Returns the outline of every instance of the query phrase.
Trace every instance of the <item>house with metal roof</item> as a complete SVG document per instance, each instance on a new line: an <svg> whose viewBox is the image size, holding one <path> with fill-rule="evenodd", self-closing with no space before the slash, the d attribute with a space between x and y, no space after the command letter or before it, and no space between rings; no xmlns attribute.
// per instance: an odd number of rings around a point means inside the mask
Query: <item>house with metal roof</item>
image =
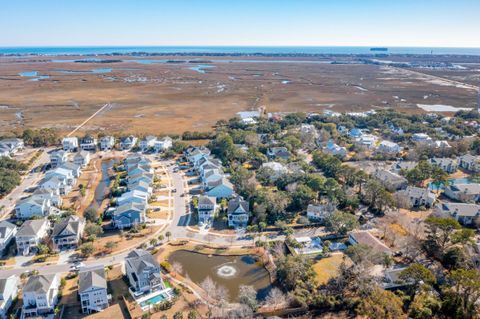
<svg viewBox="0 0 480 319"><path fill-rule="evenodd" d="M78 276L78 292L80 299L80 304L82 309L82 313L89 314L101 311L109 306L109 297L107 291L107 282L103 265L95 267L80 269Z"/></svg>

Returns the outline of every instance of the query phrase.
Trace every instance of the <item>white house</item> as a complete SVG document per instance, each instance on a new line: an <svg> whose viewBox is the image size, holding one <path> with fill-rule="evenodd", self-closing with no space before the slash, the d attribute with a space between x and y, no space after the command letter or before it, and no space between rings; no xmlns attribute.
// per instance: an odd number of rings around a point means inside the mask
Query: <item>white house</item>
<svg viewBox="0 0 480 319"><path fill-rule="evenodd" d="M154 145L154 151L158 153L164 151L165 151L171 148L173 144L173 139L167 136L168 137L165 137L156 141Z"/></svg>
<svg viewBox="0 0 480 319"><path fill-rule="evenodd" d="M47 180L53 177L57 177L61 180L65 180L66 184L70 186L74 185L77 179L73 176L73 172L71 170L59 167L55 168L55 169L47 171L45 178Z"/></svg>
<svg viewBox="0 0 480 319"><path fill-rule="evenodd" d="M0 319L7 319L7 313L12 304L13 300L16 298L18 291L18 287L20 284L20 278L16 275L12 275L5 278L0 279Z"/></svg>
<svg viewBox="0 0 480 319"><path fill-rule="evenodd" d="M406 188L408 186L408 182L406 178L393 172L385 170L376 170L373 175L379 181L380 181L385 188L390 191L394 191Z"/></svg>
<svg viewBox="0 0 480 319"><path fill-rule="evenodd" d="M198 223L201 225L206 224L210 224L212 223L216 213L217 208L216 199L215 197L210 197L202 195L198 197L198 209L197 207L198 215Z"/></svg>
<svg viewBox="0 0 480 319"><path fill-rule="evenodd" d="M270 179L273 181L277 179L283 175L287 173L288 173L288 169L282 164L277 162L268 162L262 164L262 168L266 168L271 170L272 172Z"/></svg>
<svg viewBox="0 0 480 319"><path fill-rule="evenodd" d="M1 140L0 141L0 148L5 149L10 154L14 154L23 149L24 147L24 142L22 139L16 138L5 138Z"/></svg>
<svg viewBox="0 0 480 319"><path fill-rule="evenodd" d="M228 220L228 227L243 228L247 226L250 214L249 209L249 202L244 200L242 197L238 196L236 198L232 199L228 202L227 216Z"/></svg>
<svg viewBox="0 0 480 319"><path fill-rule="evenodd" d="M83 314L90 314L95 312L99 312L108 307L109 305L108 301L107 284L104 267L103 265L95 267L87 268L79 270L78 293L80 298L80 302Z"/></svg>
<svg viewBox="0 0 480 319"><path fill-rule="evenodd" d="M79 147L78 138L76 137L64 137L62 141L63 149L64 151L71 152L75 152L78 148Z"/></svg>
<svg viewBox="0 0 480 319"><path fill-rule="evenodd" d="M377 152L381 153L390 154L397 154L401 152L403 148L396 143L390 141L384 140L381 142L380 142L377 148Z"/></svg>
<svg viewBox="0 0 480 319"><path fill-rule="evenodd" d="M17 227L13 224L4 220L5 221L0 221L0 256L3 255L6 251L6 249L10 243L11 243L15 236L17 232Z"/></svg>
<svg viewBox="0 0 480 319"><path fill-rule="evenodd" d="M466 170L474 172L480 172L480 158L479 156L475 156L468 154L464 155L459 157L459 163L458 163L460 167Z"/></svg>
<svg viewBox="0 0 480 319"><path fill-rule="evenodd" d="M33 216L44 217L49 215L51 210L51 204L50 200L44 198L40 198L32 196L19 201L15 207L15 214L18 219L29 219L33 217Z"/></svg>
<svg viewBox="0 0 480 319"><path fill-rule="evenodd" d="M15 237L18 255L28 255L32 253L35 253L38 246L48 235L49 224L48 219L45 218L41 219L26 220L18 230Z"/></svg>
<svg viewBox="0 0 480 319"><path fill-rule="evenodd" d="M63 202L63 201L62 197L58 194L54 193L52 190L44 188L37 188L32 195L32 197L50 200L51 204L56 207L60 208Z"/></svg>
<svg viewBox="0 0 480 319"><path fill-rule="evenodd" d="M455 184L446 186L444 191L444 195L454 200L465 202L478 202L480 199L480 184L476 183L470 184Z"/></svg>
<svg viewBox="0 0 480 319"><path fill-rule="evenodd" d="M355 144L360 147L364 147L368 149L373 149L376 147L376 143L378 139L378 137L374 135L370 134L364 134L359 137L355 139Z"/></svg>
<svg viewBox="0 0 480 319"><path fill-rule="evenodd" d="M139 146L142 152L144 152L154 147L158 137L149 135L144 138L139 142Z"/></svg>
<svg viewBox="0 0 480 319"><path fill-rule="evenodd" d="M346 156L348 152L346 148L338 145L332 140L330 140L326 143L328 144L323 148L323 152L324 152L331 155L342 157L342 158Z"/></svg>
<svg viewBox="0 0 480 319"><path fill-rule="evenodd" d="M429 143L433 140L427 134L423 133L414 133L411 138L414 143L418 143L420 144L425 143Z"/></svg>
<svg viewBox="0 0 480 319"><path fill-rule="evenodd" d="M100 149L103 151L112 150L115 144L115 138L112 136L105 136L100 138Z"/></svg>
<svg viewBox="0 0 480 319"><path fill-rule="evenodd" d="M72 174L75 178L78 178L80 176L81 172L81 166L79 165L77 165L71 162L67 162L65 163L64 163L60 166L59 167L63 169L70 170Z"/></svg>
<svg viewBox="0 0 480 319"><path fill-rule="evenodd" d="M336 208L334 204L330 202L326 202L328 203L318 204L309 204L307 207L307 217L311 220L317 222L324 222L326 218L327 218L334 212Z"/></svg>
<svg viewBox="0 0 480 319"><path fill-rule="evenodd" d="M458 167L458 163L456 159L446 158L431 158L429 161L430 164L436 166L440 168L447 173L451 174L457 171Z"/></svg>
<svg viewBox="0 0 480 319"><path fill-rule="evenodd" d="M165 285L161 277L160 266L150 253L144 250L136 249L129 253L125 259L125 271L130 283L130 288L135 294L140 294L158 290L165 289Z"/></svg>
<svg viewBox="0 0 480 319"><path fill-rule="evenodd" d="M52 168L59 166L68 161L68 155L65 151L61 150L59 151L57 151L50 154L50 163Z"/></svg>
<svg viewBox="0 0 480 319"><path fill-rule="evenodd" d="M121 150L130 150L136 145L138 138L132 135L129 136L125 137L123 137L120 141L120 146Z"/></svg>
<svg viewBox="0 0 480 319"><path fill-rule="evenodd" d="M23 303L21 317L22 319L53 314L58 301L58 295L60 283L59 274L52 274L50 275L36 275L30 276L23 290Z"/></svg>
<svg viewBox="0 0 480 319"><path fill-rule="evenodd" d="M435 205L435 213L448 216L454 218L462 224L468 226L475 226L479 227L480 225L476 223L480 222L480 205L475 204L463 203L441 202Z"/></svg>
<svg viewBox="0 0 480 319"><path fill-rule="evenodd" d="M54 194L61 195L65 195L69 193L71 191L72 185L69 185L66 177L65 176L57 175L53 175L51 176L45 177L41 182L39 187L43 189L47 189L52 191Z"/></svg>
<svg viewBox="0 0 480 319"><path fill-rule="evenodd" d="M86 167L90 161L90 153L87 151L83 150L77 153L76 153L73 160L74 164L78 165L82 167Z"/></svg>

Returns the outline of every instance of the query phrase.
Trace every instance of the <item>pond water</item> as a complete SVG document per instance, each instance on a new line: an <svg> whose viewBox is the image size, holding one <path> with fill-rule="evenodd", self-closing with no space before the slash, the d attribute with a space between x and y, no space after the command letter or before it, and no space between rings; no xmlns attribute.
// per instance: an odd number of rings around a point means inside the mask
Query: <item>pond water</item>
<svg viewBox="0 0 480 319"><path fill-rule="evenodd" d="M101 180L97 186L95 190L94 198L92 202L87 209L93 208L97 210L99 209L105 197L109 192L110 180L110 176L109 172L113 167L114 164L118 162L118 160L110 159L112 160L107 160L102 162L101 169L102 167L102 173Z"/></svg>
<svg viewBox="0 0 480 319"><path fill-rule="evenodd" d="M188 69L193 70L199 73L203 73L202 74L206 73L206 69L212 68L216 67L212 65L199 64L199 65L192 67L191 67Z"/></svg>
<svg viewBox="0 0 480 319"><path fill-rule="evenodd" d="M183 268L182 276L187 276L198 285L209 276L215 282L219 285L226 287L229 293L230 301L238 301L239 285L252 285L257 291L257 298L264 299L271 288L270 277L268 271L257 263L257 257L253 255L235 256L211 256L184 250L174 251L169 257L168 260L170 264L177 262L181 264Z"/></svg>
<svg viewBox="0 0 480 319"><path fill-rule="evenodd" d="M450 179L449 182L450 185L463 184L473 184L479 182L468 178L458 178L456 179ZM431 190L439 190L444 188L444 185L442 184L438 185L431 182L428 184L428 188Z"/></svg>
<svg viewBox="0 0 480 319"><path fill-rule="evenodd" d="M97 68L87 71L68 70L56 70L52 71L55 72L67 74L85 74L92 73L96 74L103 73L108 73L112 72L112 68Z"/></svg>
<svg viewBox="0 0 480 319"><path fill-rule="evenodd" d="M47 75L39 75L38 71L24 71L26 72L22 72L18 73L19 76L26 77L30 77L32 78L28 81L38 81L40 80L49 78L49 76Z"/></svg>

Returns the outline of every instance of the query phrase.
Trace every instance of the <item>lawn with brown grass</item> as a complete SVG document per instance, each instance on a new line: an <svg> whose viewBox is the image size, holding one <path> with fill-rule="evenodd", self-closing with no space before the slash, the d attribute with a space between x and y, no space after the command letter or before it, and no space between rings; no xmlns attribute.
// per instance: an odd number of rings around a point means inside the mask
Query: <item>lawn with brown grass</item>
<svg viewBox="0 0 480 319"><path fill-rule="evenodd" d="M313 264L313 268L316 274L316 277L319 284L325 284L330 279L338 276L341 263L344 262L351 265L351 260L342 253L333 253L328 257L320 259Z"/></svg>

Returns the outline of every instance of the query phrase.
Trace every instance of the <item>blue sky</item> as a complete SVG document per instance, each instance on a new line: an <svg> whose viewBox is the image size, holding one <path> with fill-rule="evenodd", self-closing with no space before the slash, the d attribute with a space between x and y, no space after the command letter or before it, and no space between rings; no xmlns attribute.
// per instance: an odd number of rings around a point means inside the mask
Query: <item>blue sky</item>
<svg viewBox="0 0 480 319"><path fill-rule="evenodd" d="M480 47L480 0L279 0L174 0L170 1L156 0L29 0L13 1L3 0L0 7L0 46L69 46L92 45L98 46L117 45L197 45L318 46L401 46Z"/></svg>

